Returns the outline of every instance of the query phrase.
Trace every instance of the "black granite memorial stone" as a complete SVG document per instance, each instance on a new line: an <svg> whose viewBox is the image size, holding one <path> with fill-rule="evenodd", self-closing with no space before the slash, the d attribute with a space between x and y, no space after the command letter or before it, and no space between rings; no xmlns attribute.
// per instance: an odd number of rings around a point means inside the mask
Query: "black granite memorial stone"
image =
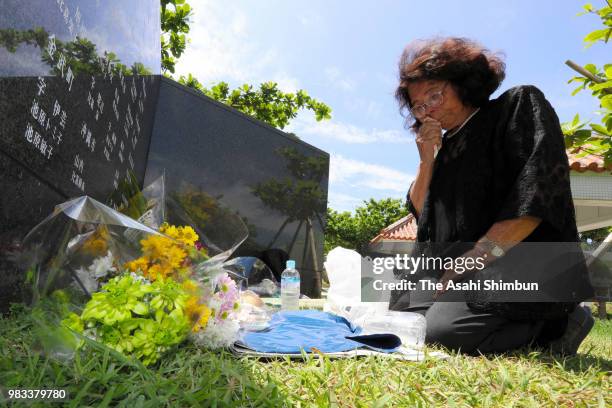
<svg viewBox="0 0 612 408"><path fill-rule="evenodd" d="M151 182L165 172L168 193L181 202L206 203L206 197L214 198L224 207L238 214L249 228L249 239L237 250L237 255L257 256L267 261L275 253L284 253L290 258L295 259L302 276L302 293L315 297L320 297L323 254L323 227L327 204L329 155L289 134L282 132L164 77L161 81L155 123L149 153L145 183ZM191 218L198 222L196 208L191 213Z"/></svg>
<svg viewBox="0 0 612 408"><path fill-rule="evenodd" d="M12 265L12 259L26 233L52 211L53 207L71 197L86 194L111 205L116 205L117 197L110 197L122 180L133 177L142 185L160 78L159 2L155 0L118 1L56 0L0 0L0 162L2 195L0 217L0 270L5 278L0 286L0 310L5 310L10 301L20 300L19 288L20 274Z"/></svg>

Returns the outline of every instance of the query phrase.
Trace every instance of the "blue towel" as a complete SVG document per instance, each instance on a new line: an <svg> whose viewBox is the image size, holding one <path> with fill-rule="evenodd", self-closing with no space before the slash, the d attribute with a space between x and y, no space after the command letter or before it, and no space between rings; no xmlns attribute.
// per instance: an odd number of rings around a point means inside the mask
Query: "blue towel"
<svg viewBox="0 0 612 408"><path fill-rule="evenodd" d="M363 347L385 352L392 352L402 343L397 336L391 334L369 335L360 335L362 328L353 326L349 321L342 317L330 313L312 310L302 310L289 312L278 312L273 315L268 328L258 332L247 332L239 343L257 352L290 354L301 353L302 348L305 352L311 352L313 347L325 353L330 353L348 351Z"/></svg>

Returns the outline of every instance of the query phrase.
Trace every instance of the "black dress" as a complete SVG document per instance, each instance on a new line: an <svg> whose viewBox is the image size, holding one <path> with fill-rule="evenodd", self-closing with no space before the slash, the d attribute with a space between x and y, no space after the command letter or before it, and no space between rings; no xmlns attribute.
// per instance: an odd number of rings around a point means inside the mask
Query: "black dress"
<svg viewBox="0 0 612 408"><path fill-rule="evenodd" d="M557 115L540 90L533 86L519 86L510 89L481 108L458 133L449 138L445 138L435 162L430 186L421 213L418 217L408 194L407 205L418 221L417 241L423 243L452 243L457 242L474 243L482 237L495 222L525 216L538 217L543 221L523 242L578 242L575 214L570 188L569 167L562 133ZM516 319L557 318L571 311L577 302L584 300L590 289L584 259L580 252L579 266L573 270L569 284L582 289L564 297L565 302L547 303L520 303L474 302L468 304L472 309L491 311Z"/></svg>

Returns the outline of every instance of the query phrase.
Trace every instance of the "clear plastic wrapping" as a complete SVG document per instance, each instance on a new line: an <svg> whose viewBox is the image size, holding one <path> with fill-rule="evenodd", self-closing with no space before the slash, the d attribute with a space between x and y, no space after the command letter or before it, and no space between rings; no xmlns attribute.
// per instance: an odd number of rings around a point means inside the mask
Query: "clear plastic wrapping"
<svg viewBox="0 0 612 408"><path fill-rule="evenodd" d="M124 198L118 211L86 196L75 198L57 206L51 215L34 228L24 239L23 250L17 257L31 287L29 301L39 328L39 339L43 350L56 357L70 359L81 344L90 339L149 364L154 363L164 352L188 339L203 347L214 348L229 346L235 338L239 329L240 291L247 277L223 265L248 235L248 230L238 215L228 211L219 211L220 205L215 202L214 213L204 214L205 207L190 207L189 197L166 197L163 177L128 199ZM192 217L194 208L199 212L195 221Z"/></svg>

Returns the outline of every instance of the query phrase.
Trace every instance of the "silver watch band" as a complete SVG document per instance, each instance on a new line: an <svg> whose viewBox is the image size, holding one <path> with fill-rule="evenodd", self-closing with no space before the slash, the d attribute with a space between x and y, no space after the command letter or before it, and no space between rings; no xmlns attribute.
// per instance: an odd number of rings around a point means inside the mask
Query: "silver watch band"
<svg viewBox="0 0 612 408"><path fill-rule="evenodd" d="M497 258L501 257L505 255L505 252L503 248L495 242L491 240L485 235L482 239L477 242L477 245L483 245L488 253L492 255L493 257Z"/></svg>

